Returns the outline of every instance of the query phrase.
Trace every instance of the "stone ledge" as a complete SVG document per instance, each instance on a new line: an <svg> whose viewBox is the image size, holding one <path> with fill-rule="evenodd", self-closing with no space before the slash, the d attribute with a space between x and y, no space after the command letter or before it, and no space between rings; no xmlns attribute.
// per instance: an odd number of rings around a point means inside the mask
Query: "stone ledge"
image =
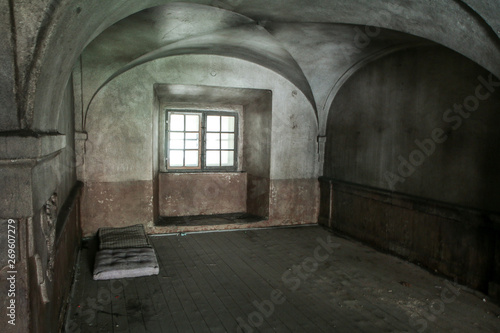
<svg viewBox="0 0 500 333"><path fill-rule="evenodd" d="M88 138L88 133L86 132L76 131L75 134L75 140L77 140L86 141Z"/></svg>
<svg viewBox="0 0 500 333"><path fill-rule="evenodd" d="M0 134L0 160L39 159L59 151L65 148L67 143L66 140L66 135L60 134L42 134L22 135L21 133L18 135L4 135Z"/></svg>

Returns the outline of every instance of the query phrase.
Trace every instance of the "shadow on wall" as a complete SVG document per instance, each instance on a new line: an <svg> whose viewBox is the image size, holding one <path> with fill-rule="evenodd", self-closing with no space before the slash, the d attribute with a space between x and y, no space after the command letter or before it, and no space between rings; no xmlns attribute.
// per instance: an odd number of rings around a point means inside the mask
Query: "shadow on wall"
<svg viewBox="0 0 500 333"><path fill-rule="evenodd" d="M500 135L496 128L500 121L500 116L497 111L500 104L500 80L466 58L442 47L432 46L398 52L369 64L354 75L340 90L330 110L324 172L322 183L321 223L380 248L424 264L429 268L474 287L492 293L500 281L499 253L496 244L500 229L498 205L500 198L500 158L498 154Z"/></svg>

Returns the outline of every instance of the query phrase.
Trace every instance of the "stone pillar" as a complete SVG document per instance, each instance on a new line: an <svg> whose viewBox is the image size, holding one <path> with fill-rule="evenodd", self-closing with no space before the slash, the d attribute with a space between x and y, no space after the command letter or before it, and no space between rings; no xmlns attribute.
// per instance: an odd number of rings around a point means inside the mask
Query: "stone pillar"
<svg viewBox="0 0 500 333"><path fill-rule="evenodd" d="M0 205L0 309L0 326L3 332L28 332L32 330L36 331L30 316L30 306L38 300L47 300L46 288L44 289L44 277L40 281L35 271L47 272L46 267L37 263L36 257L44 257L50 266L51 249L47 249L47 242L51 242L53 230L45 228L46 236L40 228L33 227L35 223L40 223L40 219L36 215L40 213L52 196L57 185L57 173L61 169L57 166L59 153L66 145L66 137L62 135L44 135L28 134L24 132L11 133L0 135Z"/></svg>

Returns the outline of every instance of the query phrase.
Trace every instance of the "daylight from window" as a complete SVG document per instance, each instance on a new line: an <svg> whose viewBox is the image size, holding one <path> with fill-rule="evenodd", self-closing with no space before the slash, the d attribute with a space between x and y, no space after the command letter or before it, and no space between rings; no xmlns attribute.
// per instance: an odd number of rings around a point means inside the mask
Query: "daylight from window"
<svg viewBox="0 0 500 333"><path fill-rule="evenodd" d="M235 167L236 127L236 115L205 113L192 113L168 112L167 141L167 151L168 169L216 170L219 169L223 170Z"/></svg>

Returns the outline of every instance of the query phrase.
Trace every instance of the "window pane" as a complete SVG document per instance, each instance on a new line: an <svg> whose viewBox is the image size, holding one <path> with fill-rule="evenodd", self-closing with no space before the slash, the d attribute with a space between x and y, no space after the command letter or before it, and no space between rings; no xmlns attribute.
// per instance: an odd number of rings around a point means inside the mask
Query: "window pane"
<svg viewBox="0 0 500 333"><path fill-rule="evenodd" d="M222 133L221 136L221 149L234 149L234 134L226 134Z"/></svg>
<svg viewBox="0 0 500 333"><path fill-rule="evenodd" d="M187 133L185 134L186 138L185 145L185 149L198 149L199 147L199 134L197 133Z"/></svg>
<svg viewBox="0 0 500 333"><path fill-rule="evenodd" d="M190 131L197 132L199 131L199 115L186 115L186 131Z"/></svg>
<svg viewBox="0 0 500 333"><path fill-rule="evenodd" d="M172 111L168 113L167 145L168 168L174 169L191 168L196 169L228 167L235 167L236 150L236 146L237 116L233 113L206 112L202 111L192 112ZM199 164L203 157L203 165Z"/></svg>
<svg viewBox="0 0 500 333"><path fill-rule="evenodd" d="M199 158L198 151L196 150L194 151L185 151L185 166L190 167L196 167L198 166Z"/></svg>
<svg viewBox="0 0 500 333"><path fill-rule="evenodd" d="M221 151L221 166L233 166L234 164L234 151Z"/></svg>
<svg viewBox="0 0 500 333"><path fill-rule="evenodd" d="M221 118L221 131L224 132L234 132L235 118L234 116L224 116L222 117Z"/></svg>
<svg viewBox="0 0 500 333"><path fill-rule="evenodd" d="M184 133L170 133L169 145L169 149L184 149Z"/></svg>
<svg viewBox="0 0 500 333"><path fill-rule="evenodd" d="M206 166L220 166L220 151L207 151L206 154Z"/></svg>
<svg viewBox="0 0 500 333"><path fill-rule="evenodd" d="M207 133L206 138L206 149L220 149L220 134L218 133Z"/></svg>
<svg viewBox="0 0 500 333"><path fill-rule="evenodd" d="M170 119L170 128L169 126L170 131L184 131L184 115L175 114L171 114Z"/></svg>
<svg viewBox="0 0 500 333"><path fill-rule="evenodd" d="M183 159L183 154L184 156L182 149L181 151L177 150L170 150L169 159L169 165L173 167L180 167L184 166Z"/></svg>
<svg viewBox="0 0 500 333"><path fill-rule="evenodd" d="M207 131L212 132L219 132L220 130L220 116L207 116Z"/></svg>

